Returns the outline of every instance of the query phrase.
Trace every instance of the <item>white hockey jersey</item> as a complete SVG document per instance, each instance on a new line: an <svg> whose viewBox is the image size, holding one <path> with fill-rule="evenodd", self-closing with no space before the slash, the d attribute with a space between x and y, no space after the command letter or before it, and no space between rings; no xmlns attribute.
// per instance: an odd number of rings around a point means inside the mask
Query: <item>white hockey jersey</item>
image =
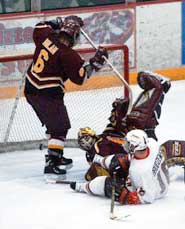
<svg viewBox="0 0 185 229"><path fill-rule="evenodd" d="M131 191L137 191L140 199L141 203L151 203L156 199L163 197L167 192L168 189L169 179L168 169L165 163L165 159L163 155L159 150L158 144L152 139L149 138L148 151L148 155L146 158L142 159L138 159L135 157L132 158L129 170L129 175L131 182L133 190Z"/></svg>

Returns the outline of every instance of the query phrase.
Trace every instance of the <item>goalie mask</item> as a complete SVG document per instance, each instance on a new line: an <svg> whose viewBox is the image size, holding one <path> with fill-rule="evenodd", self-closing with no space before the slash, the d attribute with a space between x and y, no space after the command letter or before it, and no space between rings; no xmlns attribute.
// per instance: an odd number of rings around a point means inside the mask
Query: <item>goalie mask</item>
<svg viewBox="0 0 185 229"><path fill-rule="evenodd" d="M96 140L96 134L94 130L88 127L84 127L86 128L80 128L79 132L78 133L78 143L81 149L85 150L87 151L91 149L94 144Z"/></svg>
<svg viewBox="0 0 185 229"><path fill-rule="evenodd" d="M127 145L126 148L127 148L129 153L134 155L135 151L141 151L147 148L148 139L147 135L144 131L139 129L134 129L136 130L132 130L127 133L126 138Z"/></svg>
<svg viewBox="0 0 185 229"><path fill-rule="evenodd" d="M68 38L70 43L70 47L74 46L78 41L80 34L80 29L83 25L83 22L81 18L77 16L70 16L66 17L63 23L63 25L61 29L60 30L59 34L62 35L67 35Z"/></svg>

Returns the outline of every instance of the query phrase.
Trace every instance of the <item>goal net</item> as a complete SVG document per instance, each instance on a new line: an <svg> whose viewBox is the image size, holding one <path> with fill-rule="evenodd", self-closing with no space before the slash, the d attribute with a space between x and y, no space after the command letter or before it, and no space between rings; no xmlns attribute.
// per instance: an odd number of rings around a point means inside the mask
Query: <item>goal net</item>
<svg viewBox="0 0 185 229"><path fill-rule="evenodd" d="M32 55L25 55L23 56L12 56L0 58L0 152L25 149L38 148L42 144L46 145L45 127L43 127L30 105L27 103L23 93L24 87L25 70L31 61ZM76 147L76 139L79 128L88 126L92 128L99 134L103 131L108 123L108 119L110 115L112 107L112 103L115 99L123 96L127 96L128 93L120 79L115 74L109 66L105 65L99 72L95 72L94 74L84 85L80 86L74 84L69 81L65 82L66 92L64 99L68 112L71 124L71 128L68 132L66 146ZM121 74L128 83L129 62L127 45L110 45L105 47L108 49L109 55L109 60L113 65ZM78 53L87 60L94 55L94 48L81 48L77 49Z"/></svg>

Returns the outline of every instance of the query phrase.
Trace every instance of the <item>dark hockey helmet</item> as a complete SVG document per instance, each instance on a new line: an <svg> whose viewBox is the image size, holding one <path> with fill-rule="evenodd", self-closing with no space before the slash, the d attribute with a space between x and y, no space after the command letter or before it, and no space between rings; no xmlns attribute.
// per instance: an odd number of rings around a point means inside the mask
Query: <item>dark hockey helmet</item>
<svg viewBox="0 0 185 229"><path fill-rule="evenodd" d="M79 38L80 34L80 29L83 25L83 22L81 18L77 16L73 15L71 16L69 16L64 19L63 25L61 29L60 28L60 33L59 33L60 35L65 34L69 39L70 43L70 47L74 46L77 42Z"/></svg>
<svg viewBox="0 0 185 229"><path fill-rule="evenodd" d="M80 128L79 132L78 133L78 143L80 148L87 151L91 149L94 144L96 140L97 139L96 134L94 130L88 127L84 127L86 128Z"/></svg>

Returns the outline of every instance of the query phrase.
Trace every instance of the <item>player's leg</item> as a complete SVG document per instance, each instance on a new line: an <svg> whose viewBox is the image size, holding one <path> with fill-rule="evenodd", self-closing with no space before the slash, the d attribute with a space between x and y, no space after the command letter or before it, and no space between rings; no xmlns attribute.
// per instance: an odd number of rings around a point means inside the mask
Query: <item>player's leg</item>
<svg viewBox="0 0 185 229"><path fill-rule="evenodd" d="M48 153L45 157L46 162L44 170L44 173L49 174L47 173L60 174L65 174L66 172L64 169L68 168L67 167L72 165L72 159L68 159L63 156L63 152L65 139L69 128L70 128L70 124L66 108L62 100L56 99L55 100L45 96L27 96L27 99L35 111L42 124L46 126L48 137L49 135L48 142Z"/></svg>
<svg viewBox="0 0 185 229"><path fill-rule="evenodd" d="M107 176L99 176L88 182L81 183L77 182L72 182L70 185L71 189L72 189L77 192L85 193L97 196L99 196L111 198L112 196L112 192L113 180L111 177ZM121 180L116 180L116 183L114 183L115 189L115 200L119 202L120 201L120 197L122 193L124 185Z"/></svg>
<svg viewBox="0 0 185 229"><path fill-rule="evenodd" d="M181 140L169 140L165 142L160 146L160 149L164 156L166 160L168 167L171 167L176 165L183 166L185 165L185 141Z"/></svg>
<svg viewBox="0 0 185 229"><path fill-rule="evenodd" d="M85 179L88 181L90 181L99 176L109 176L109 172L104 168L98 164L96 163L92 163L87 171L85 175Z"/></svg>
<svg viewBox="0 0 185 229"><path fill-rule="evenodd" d="M165 95L168 91L170 88L171 84L169 79L161 75L146 71L147 72L142 72L138 73L138 78L137 78L139 86L144 90L141 92L133 106L131 113L127 116L127 124L130 129L138 128L146 131L149 137L151 137L157 140L157 138L155 134L155 129L158 124L159 124L158 121L161 115L161 110Z"/></svg>
<svg viewBox="0 0 185 229"><path fill-rule="evenodd" d="M47 116L45 116L45 123L47 130L47 131L50 135L50 137L48 140L48 154L46 157L46 162L45 173L50 173L50 169L48 169L47 164L48 164L48 160L52 162L54 158L55 160L55 165L60 169L68 169L72 167L72 159L65 158L63 155L64 153L64 146L67 134L68 131L70 127L70 123L65 105L64 106L63 101L56 99L57 100L52 100L48 102L48 105Z"/></svg>
<svg viewBox="0 0 185 229"><path fill-rule="evenodd" d="M77 192L87 193L89 194L101 196L105 196L105 185L107 177L108 176L99 176L95 178L89 182L79 183L81 182L72 182L70 186L71 188Z"/></svg>

